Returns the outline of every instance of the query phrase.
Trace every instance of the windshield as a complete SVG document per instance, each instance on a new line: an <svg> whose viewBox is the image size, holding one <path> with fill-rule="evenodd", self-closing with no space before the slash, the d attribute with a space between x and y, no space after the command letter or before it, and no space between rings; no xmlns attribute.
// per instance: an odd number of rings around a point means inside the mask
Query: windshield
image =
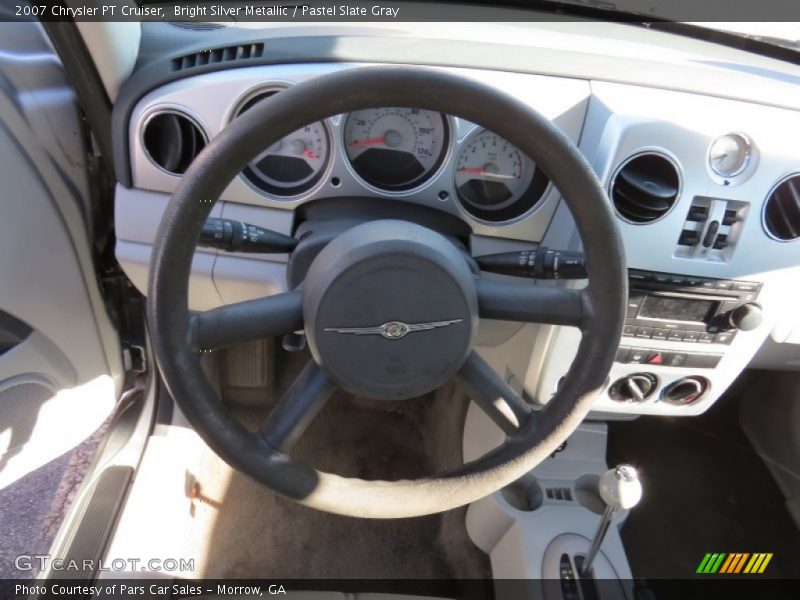
<svg viewBox="0 0 800 600"><path fill-rule="evenodd" d="M455 20L469 21L479 17L483 20L492 20L501 15L494 13L494 9L523 9L515 15L525 20L526 8L530 8L531 21L573 16L616 19L617 13L623 20L632 19L644 22L676 22L735 35L739 37L798 51L800 45L800 3L780 7L768 5L769 10L761 3L753 3L748 7L738 7L735 14L730 13L730 0L674 0L667 2L652 0L514 0L489 4L484 0L435 0L424 2L401 0L382 1L376 0L375 5L391 7L391 11L382 13L376 18L367 16L365 20L398 21L453 20L453 11L446 5L454 3L476 5L474 10L461 13ZM197 3L165 0L136 0L138 5L168 5L167 19L184 20L215 21L206 8L193 9L193 12L179 11L176 6L197 6ZM298 6L321 6L334 4L318 0L299 1L251 0L220 0L219 6L282 6L294 9ZM282 16L270 14L266 22L319 21L329 21L331 16L304 17L302 12L291 11ZM219 24L226 25L237 24L244 27L249 20L264 26L264 19L242 19L242 12L225 13ZM760 21L742 21L734 22L712 21L715 17L728 15L743 19L776 18L774 22ZM343 20L338 12L334 12L332 20Z"/></svg>
<svg viewBox="0 0 800 600"><path fill-rule="evenodd" d="M794 22L704 22L689 24L719 30L794 50L800 50L800 23Z"/></svg>

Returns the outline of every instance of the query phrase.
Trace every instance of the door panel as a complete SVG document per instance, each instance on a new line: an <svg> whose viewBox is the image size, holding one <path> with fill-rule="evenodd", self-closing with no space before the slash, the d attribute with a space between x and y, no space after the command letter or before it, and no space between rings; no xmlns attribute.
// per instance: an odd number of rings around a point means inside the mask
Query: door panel
<svg viewBox="0 0 800 600"><path fill-rule="evenodd" d="M123 372L119 342L102 300L92 259L90 236L93 227L87 168L86 136L74 95L59 61L38 23L0 23L0 157L0 316L0 385L0 489L76 446L100 426L112 410L122 383Z"/></svg>

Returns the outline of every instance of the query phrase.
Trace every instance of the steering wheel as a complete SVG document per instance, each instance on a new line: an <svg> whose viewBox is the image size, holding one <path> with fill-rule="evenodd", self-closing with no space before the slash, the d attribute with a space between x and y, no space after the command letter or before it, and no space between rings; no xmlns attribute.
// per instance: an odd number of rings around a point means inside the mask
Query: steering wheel
<svg viewBox="0 0 800 600"><path fill-rule="evenodd" d="M623 326L627 281L623 249L610 204L590 166L571 141L549 121L528 106L498 90L472 80L427 67L379 66L348 69L305 81L257 105L229 125L195 159L172 196L161 221L151 259L147 310L154 351L166 386L193 427L218 455L234 468L295 501L324 511L365 518L394 518L420 516L455 508L491 494L526 474L564 442L586 416L613 363ZM369 221L345 232L326 245L312 263L302 286L286 292L193 314L188 310L188 281L195 244L212 207L232 179L266 147L311 122L357 110L383 106L411 106L458 116L495 132L529 155L550 177L571 210L587 256L588 285L582 290L562 289L511 278L483 278L473 273L464 254L442 235L425 227L398 220ZM397 402L434 390L454 376L506 435L504 443L480 458L448 472L413 480L362 480L319 471L289 457L292 446L338 386L377 399ZM258 431L250 431L233 419L202 372L201 352L228 344L294 332L304 329L313 358L285 393ZM582 335L577 354L561 386L544 409L534 411L472 349L480 318L555 324L580 328Z"/></svg>

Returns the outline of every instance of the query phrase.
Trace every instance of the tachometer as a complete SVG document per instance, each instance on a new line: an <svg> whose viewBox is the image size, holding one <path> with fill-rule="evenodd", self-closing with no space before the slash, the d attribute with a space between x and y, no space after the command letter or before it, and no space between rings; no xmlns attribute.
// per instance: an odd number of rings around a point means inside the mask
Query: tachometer
<svg viewBox="0 0 800 600"><path fill-rule="evenodd" d="M448 131L446 119L442 114L422 109L391 107L357 111L348 115L345 125L345 142L347 155L356 173L370 185L391 191L411 189L420 185L434 173L442 163L448 144Z"/></svg>
<svg viewBox="0 0 800 600"><path fill-rule="evenodd" d="M503 221L516 217L528 210L541 196L548 183L547 178L537 170L532 160L509 142L491 131L483 130L471 136L461 148L456 159L455 185L459 200L467 211L480 218L491 221Z"/></svg>
<svg viewBox="0 0 800 600"><path fill-rule="evenodd" d="M315 122L295 131L266 149L249 165L243 171L244 176L254 185L269 194L286 197L300 194L310 189L321 179L328 161L330 144L327 129L323 122ZM238 114L242 114L257 103L265 100L277 92L269 91L254 97L242 106Z"/></svg>

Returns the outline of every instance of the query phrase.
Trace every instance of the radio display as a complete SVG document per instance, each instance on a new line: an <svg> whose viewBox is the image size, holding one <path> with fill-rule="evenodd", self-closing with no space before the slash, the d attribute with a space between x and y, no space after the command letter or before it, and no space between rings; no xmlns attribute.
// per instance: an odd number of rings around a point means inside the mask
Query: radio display
<svg viewBox="0 0 800 600"><path fill-rule="evenodd" d="M705 323L716 311L718 301L662 295L647 295L638 314L638 318L648 318L655 319Z"/></svg>

